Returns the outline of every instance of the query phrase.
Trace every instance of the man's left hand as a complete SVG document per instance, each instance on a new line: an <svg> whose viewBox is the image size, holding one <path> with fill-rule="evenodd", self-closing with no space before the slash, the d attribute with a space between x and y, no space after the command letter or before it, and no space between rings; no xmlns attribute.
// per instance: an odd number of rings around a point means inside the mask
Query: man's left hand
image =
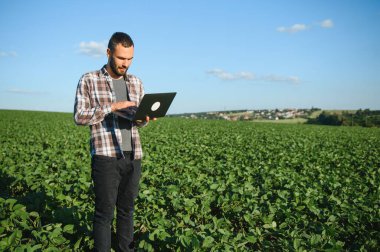
<svg viewBox="0 0 380 252"><path fill-rule="evenodd" d="M151 118L148 116L146 116L146 122L149 122L151 120L156 121L158 119L156 118L149 119Z"/></svg>
<svg viewBox="0 0 380 252"><path fill-rule="evenodd" d="M155 121L158 119L156 118L152 118L152 119L148 116L146 116L145 122L147 122L147 123L151 120ZM145 121L141 120L138 120L135 122L139 123L143 123Z"/></svg>

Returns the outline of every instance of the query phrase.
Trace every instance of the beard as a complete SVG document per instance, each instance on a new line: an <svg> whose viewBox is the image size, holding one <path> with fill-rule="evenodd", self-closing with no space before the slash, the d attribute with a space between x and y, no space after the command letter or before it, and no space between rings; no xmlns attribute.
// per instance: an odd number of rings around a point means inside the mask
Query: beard
<svg viewBox="0 0 380 252"><path fill-rule="evenodd" d="M115 62L113 57L111 57L110 60L110 65L111 69L115 75L120 76L122 76L127 72L128 68L128 66L125 70L121 70L121 72Z"/></svg>

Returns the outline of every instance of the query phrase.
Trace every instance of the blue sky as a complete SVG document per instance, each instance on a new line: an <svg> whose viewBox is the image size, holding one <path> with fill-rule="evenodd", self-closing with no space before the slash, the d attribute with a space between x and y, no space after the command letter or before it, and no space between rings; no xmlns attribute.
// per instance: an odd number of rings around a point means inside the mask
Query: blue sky
<svg viewBox="0 0 380 252"><path fill-rule="evenodd" d="M372 0L352 1L255 1L251 0L233 1L228 0L208 1L84 1L24 1L0 1L0 108L72 112L77 83L83 73L101 68L107 59L105 53L107 42L114 31L122 31L130 34L135 43L135 57L129 72L141 78L147 93L176 91L177 95L168 113L177 113L241 109L292 108L355 109L363 108L380 109L380 1Z"/></svg>

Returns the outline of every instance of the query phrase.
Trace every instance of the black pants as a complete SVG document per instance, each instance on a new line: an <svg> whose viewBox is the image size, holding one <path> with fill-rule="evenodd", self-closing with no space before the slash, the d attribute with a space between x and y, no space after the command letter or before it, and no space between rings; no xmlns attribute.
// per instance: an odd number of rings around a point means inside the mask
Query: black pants
<svg viewBox="0 0 380 252"><path fill-rule="evenodd" d="M92 156L92 178L94 183L95 199L95 212L93 224L94 246L96 251L105 251L109 252L111 249L111 227L114 216L115 205L117 209L116 228L116 233L119 251L133 251L133 223L134 201L138 194L139 182L141 175L141 160L132 160L132 153L126 153L126 158L115 158L96 155Z"/></svg>

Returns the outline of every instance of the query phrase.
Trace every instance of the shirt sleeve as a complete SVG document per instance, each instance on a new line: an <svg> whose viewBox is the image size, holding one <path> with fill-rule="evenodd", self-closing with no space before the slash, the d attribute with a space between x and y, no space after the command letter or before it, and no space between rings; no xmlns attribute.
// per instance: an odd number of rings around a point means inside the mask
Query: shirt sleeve
<svg viewBox="0 0 380 252"><path fill-rule="evenodd" d="M143 84L142 83L140 79L139 91L140 95L139 99L140 103L145 93L144 92ZM148 125L148 122L144 121L143 121L140 123L135 122L135 123L137 127L144 127Z"/></svg>
<svg viewBox="0 0 380 252"><path fill-rule="evenodd" d="M82 76L79 82L77 87L75 100L74 111L74 120L77 125L93 125L99 123L104 120L105 116L111 112L111 105L108 105L91 107L91 99L88 86L88 81L86 77Z"/></svg>

